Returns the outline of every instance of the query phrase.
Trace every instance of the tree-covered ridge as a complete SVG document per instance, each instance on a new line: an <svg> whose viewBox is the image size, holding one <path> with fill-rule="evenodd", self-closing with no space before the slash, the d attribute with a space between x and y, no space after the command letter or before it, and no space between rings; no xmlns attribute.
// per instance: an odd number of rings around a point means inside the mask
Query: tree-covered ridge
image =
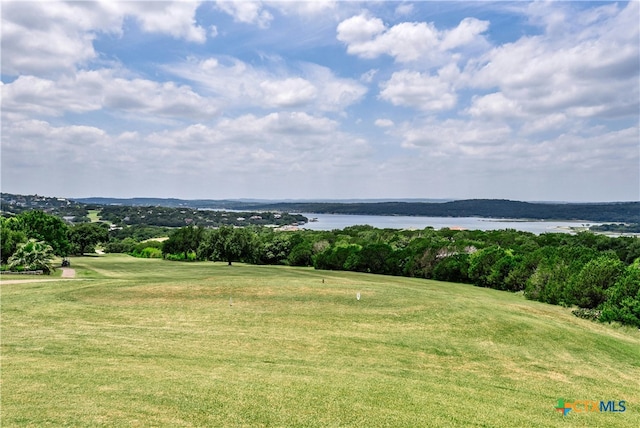
<svg viewBox="0 0 640 428"><path fill-rule="evenodd" d="M396 215L438 217L472 217L550 220L581 220L595 222L611 222L640 223L640 202L576 203L537 203L506 200L478 199L437 202L394 201L378 202L292 202L237 200L187 200L171 198L133 198L129 199L111 198L80 198L74 201L62 198L49 198L38 196L23 196L3 193L1 198L3 211L17 213L29 209L54 210L85 217L87 209L109 207L164 207L184 210L195 209L230 210L254 212L271 211L368 215ZM73 209L84 210L77 212Z"/></svg>
<svg viewBox="0 0 640 428"><path fill-rule="evenodd" d="M306 223L308 219L304 216L299 214L291 214L284 212L269 212L253 211L243 212L210 210L186 208L178 208L155 206L102 206L99 215L101 220L109 222L117 226L146 225L150 226L179 227L190 225L204 227L216 227L228 225L237 226L244 226L253 225L258 226L275 225L280 226Z"/></svg>
<svg viewBox="0 0 640 428"><path fill-rule="evenodd" d="M284 202L225 200L196 200L136 198L132 199L91 198L81 200L87 202L105 204L115 203L132 206L149 205L177 207L246 210L280 210L290 212L367 215L396 215L438 217L474 217L549 220L581 220L597 222L617 222L640 223L640 202L578 203L539 203L490 199L478 199L435 202L392 201L380 202Z"/></svg>
<svg viewBox="0 0 640 428"><path fill-rule="evenodd" d="M227 204L227 210L208 208L204 206L184 206L171 199L165 200L161 199L143 198L137 200L148 201L148 205L117 205L93 203L89 204L82 203L63 198L54 198L35 195L26 196L2 193L0 198L2 205L2 216L8 216L38 210L62 218L70 223L90 222L88 216L91 210L98 212L99 220L119 226L141 225L167 227L181 227L187 225L197 225L205 227L216 227L226 225L242 226L251 225L275 225L279 226L305 223L309 220L303 215L284 212L266 212L257 210L245 211L229 211L246 204L234 203ZM105 202L112 201L107 198L94 198ZM168 205L163 205L161 201L167 201Z"/></svg>
<svg viewBox="0 0 640 428"><path fill-rule="evenodd" d="M439 203L411 202L346 203L279 203L259 206L263 209L275 209L315 213L371 215L396 215L438 217L476 217L551 220L580 220L598 222L619 222L640 223L640 202L596 203L535 203L505 200L474 199L476 200L462 200Z"/></svg>
<svg viewBox="0 0 640 428"><path fill-rule="evenodd" d="M0 193L0 210L3 215L13 215L34 210L39 210L56 216L65 218L76 223L81 222L88 222L88 208L86 204L66 198L35 195L21 195L4 193Z"/></svg>
<svg viewBox="0 0 640 428"><path fill-rule="evenodd" d="M590 227L590 230L596 232L626 233L633 233L640 234L640 223L628 224L624 224L621 223L617 224L607 224L597 225Z"/></svg>

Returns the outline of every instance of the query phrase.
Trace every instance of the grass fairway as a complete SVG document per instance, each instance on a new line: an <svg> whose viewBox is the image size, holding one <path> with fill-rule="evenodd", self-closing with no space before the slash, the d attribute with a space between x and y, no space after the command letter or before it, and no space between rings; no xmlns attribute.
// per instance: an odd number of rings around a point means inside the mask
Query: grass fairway
<svg viewBox="0 0 640 428"><path fill-rule="evenodd" d="M87 216L90 220L92 222L99 222L100 220L100 214L101 210L88 210L88 214Z"/></svg>
<svg viewBox="0 0 640 428"><path fill-rule="evenodd" d="M640 333L636 330L597 324L576 318L566 309L529 301L520 296L494 290L422 280L298 268L171 262L112 255L71 259L78 279L2 285L2 426L78 426L257 427L261 426L358 427L640 427ZM558 399L575 400L627 400L625 413L570 413L565 417L553 410Z"/></svg>

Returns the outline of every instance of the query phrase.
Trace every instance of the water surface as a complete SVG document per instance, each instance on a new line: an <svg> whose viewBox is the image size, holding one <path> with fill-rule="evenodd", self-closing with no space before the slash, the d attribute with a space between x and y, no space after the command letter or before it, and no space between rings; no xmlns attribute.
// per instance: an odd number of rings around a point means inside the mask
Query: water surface
<svg viewBox="0 0 640 428"><path fill-rule="evenodd" d="M423 229L430 226L435 229L452 228L471 230L491 230L512 229L540 234L551 232L562 232L569 233L574 231L570 228L584 228L601 223L570 221L540 221L509 219L494 219L475 217L435 217L401 216L356 215L334 214L323 214L301 213L309 219L316 218L318 222L310 222L304 225L304 229L317 230L324 230L343 229L350 226L359 225L368 225L378 228L407 229Z"/></svg>

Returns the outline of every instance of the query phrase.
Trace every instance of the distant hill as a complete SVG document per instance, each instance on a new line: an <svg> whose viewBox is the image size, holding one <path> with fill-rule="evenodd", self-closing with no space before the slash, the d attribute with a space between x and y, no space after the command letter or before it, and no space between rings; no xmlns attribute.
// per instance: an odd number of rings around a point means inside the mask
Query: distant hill
<svg viewBox="0 0 640 428"><path fill-rule="evenodd" d="M71 198L75 201L86 204L105 205L145 206L184 207L191 208L234 209L237 207L243 209L247 207L262 206L269 206L275 204L348 204L399 202L420 203L441 203L453 201L453 199L350 199L343 200L331 199L307 200L294 200L240 199L228 199L218 200L200 199L190 200L171 198L146 198L142 197L134 198L120 198L91 197L87 198Z"/></svg>
<svg viewBox="0 0 640 428"><path fill-rule="evenodd" d="M35 195L27 196L1 193L2 211L6 213L15 213L31 209L41 209L61 215L86 215L86 208L94 206L134 206L248 211L274 211L329 214L376 215L391 216L395 215L437 217L472 217L541 220L571 220L599 222L640 223L640 202L578 203L530 202L490 199L450 200L386 200L332 201L282 201L249 199L227 200L212 200L204 199L190 200L171 198L133 198L129 199L96 197L92 198L54 198Z"/></svg>
<svg viewBox="0 0 640 428"><path fill-rule="evenodd" d="M172 207L220 209L241 209L248 205L252 205L258 203L273 202L271 201L245 200L188 200L172 198L118 198L96 197L91 197L87 198L76 198L72 200L89 205L110 205L133 206L151 206Z"/></svg>
<svg viewBox="0 0 640 428"><path fill-rule="evenodd" d="M600 203L534 203L505 200L492 200L479 199L475 200L463 200L439 203L386 202L378 203L351 203L347 204L305 203L301 204L281 203L261 207L261 209L272 209L317 213L375 215L395 215L441 217L469 217L502 218L543 220L580 220L598 222L623 222L636 223L640 222L640 202Z"/></svg>
<svg viewBox="0 0 640 428"><path fill-rule="evenodd" d="M241 210L274 210L290 212L365 215L401 215L410 216L508 218L543 220L580 220L598 222L613 222L640 223L640 202L580 203L535 203L507 200L481 199L429 202L400 200L396 201L370 202L361 201L351 202L270 201L260 200L193 200L150 198L117 199L113 198L81 198L74 201L88 204L138 206L157 206Z"/></svg>

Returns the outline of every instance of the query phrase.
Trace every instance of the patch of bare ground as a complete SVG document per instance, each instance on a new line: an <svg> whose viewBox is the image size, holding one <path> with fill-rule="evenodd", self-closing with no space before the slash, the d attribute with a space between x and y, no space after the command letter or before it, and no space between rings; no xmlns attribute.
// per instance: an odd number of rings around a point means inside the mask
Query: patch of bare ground
<svg viewBox="0 0 640 428"><path fill-rule="evenodd" d="M74 278L76 274L75 270L71 268L62 268L62 278Z"/></svg>

